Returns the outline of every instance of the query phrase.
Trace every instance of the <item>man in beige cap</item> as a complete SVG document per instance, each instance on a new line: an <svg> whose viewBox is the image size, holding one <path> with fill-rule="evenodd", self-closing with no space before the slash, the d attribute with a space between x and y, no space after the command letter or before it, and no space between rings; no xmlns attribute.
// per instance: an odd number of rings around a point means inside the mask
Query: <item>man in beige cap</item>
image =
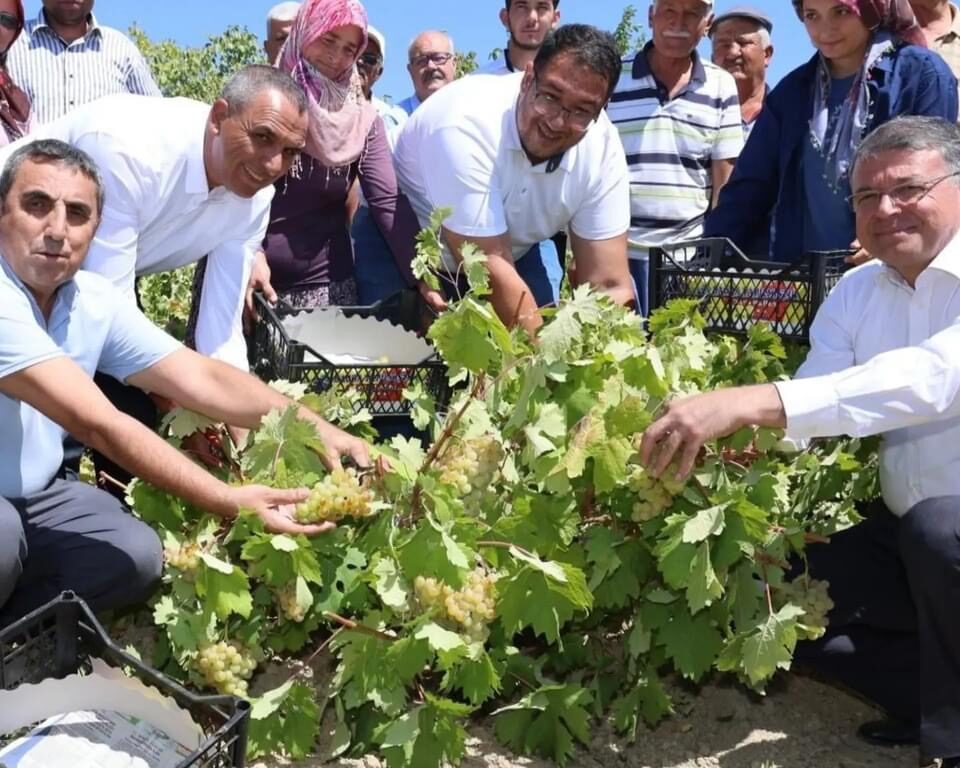
<svg viewBox="0 0 960 768"><path fill-rule="evenodd" d="M736 83L739 96L745 141L761 112L768 89L766 82L766 73L774 52L771 37L773 25L769 17L758 10L741 6L717 15L708 32L712 43L712 61L730 73Z"/></svg>

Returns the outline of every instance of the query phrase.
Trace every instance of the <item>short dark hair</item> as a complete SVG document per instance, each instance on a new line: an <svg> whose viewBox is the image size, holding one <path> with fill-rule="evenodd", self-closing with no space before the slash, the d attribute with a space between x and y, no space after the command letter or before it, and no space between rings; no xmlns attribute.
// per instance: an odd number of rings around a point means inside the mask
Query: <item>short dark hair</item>
<svg viewBox="0 0 960 768"><path fill-rule="evenodd" d="M875 157L883 152L900 150L915 151L935 150L939 152L945 164L950 171L960 173L960 128L953 122L939 117L923 116L901 116L884 123L868 135L858 147L850 170L851 177L856 166L861 160Z"/></svg>
<svg viewBox="0 0 960 768"><path fill-rule="evenodd" d="M104 204L104 187L102 177L94 160L85 152L65 142L54 139L40 139L24 144L10 154L0 174L0 203L6 204L7 197L23 164L28 160L39 163L57 163L78 171L94 183L96 191L97 215L102 215Z"/></svg>
<svg viewBox="0 0 960 768"><path fill-rule="evenodd" d="M512 5L513 0L505 0L505 8L509 11ZM560 4L560 0L552 0L553 6L555 10Z"/></svg>
<svg viewBox="0 0 960 768"><path fill-rule="evenodd" d="M223 87L220 97L228 103L230 115L244 111L251 102L264 91L273 90L282 94L297 107L299 115L305 113L308 105L306 95L303 89L288 73L269 65L249 65L236 72Z"/></svg>
<svg viewBox="0 0 960 768"><path fill-rule="evenodd" d="M545 39L534 61L534 71L539 75L553 58L561 54L572 54L578 63L587 67L606 79L609 88L603 102L608 101L618 83L622 67L621 59L614 35L587 24L566 24L549 33Z"/></svg>

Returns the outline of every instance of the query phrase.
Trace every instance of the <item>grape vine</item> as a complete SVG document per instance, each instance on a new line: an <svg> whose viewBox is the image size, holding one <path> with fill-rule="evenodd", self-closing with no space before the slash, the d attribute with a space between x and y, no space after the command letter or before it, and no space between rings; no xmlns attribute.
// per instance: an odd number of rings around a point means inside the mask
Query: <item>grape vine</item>
<svg viewBox="0 0 960 768"><path fill-rule="evenodd" d="M312 489L295 514L303 521L336 521L336 529L311 539L267 533L255 516L244 514L228 525L138 482L128 492L137 514L161 531L167 548L164 587L152 606L159 662L166 673L225 693L256 694L250 731L250 754L279 753L295 759L314 752L321 721L337 734L328 757L379 752L393 766L437 767L462 760L471 713L491 713L496 735L517 752L544 754L564 766L589 736L591 719L606 714L628 736L668 715L671 705L662 680L672 673L696 682L713 671L728 672L759 691L790 658L797 640L822 633L831 605L826 585L801 576L790 580L807 544L857 522L856 505L877 493L874 446L855 440L821 442L794 453L781 451L778 432L748 429L707 446L689 483L676 483L670 470L657 480L638 465L638 440L669 396L778 379L791 352L762 324L740 339L705 336L694 302L674 302L651 317L648 337L631 313L584 287L547 312L536 342L502 324L483 298L486 287L482 258L469 253L463 269L474 289L433 322L429 335L458 386L444 416L427 418L430 441L396 437L375 447L391 464L386 473L327 472L316 454L317 434L291 410L269 414L244 447L214 471L226 480ZM257 687L262 663L293 658L331 665L333 672L327 701L298 673L271 691ZM318 397L300 391L303 402L365 434L370 429L348 392ZM417 272L429 279L439 251L439 218L421 236ZM410 391L420 415L437 413L422 391Z"/></svg>

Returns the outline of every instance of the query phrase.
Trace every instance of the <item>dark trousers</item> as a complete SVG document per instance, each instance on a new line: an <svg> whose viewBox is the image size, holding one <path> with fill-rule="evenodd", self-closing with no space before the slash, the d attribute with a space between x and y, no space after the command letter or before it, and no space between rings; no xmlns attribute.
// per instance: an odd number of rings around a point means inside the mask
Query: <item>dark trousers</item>
<svg viewBox="0 0 960 768"><path fill-rule="evenodd" d="M813 663L818 669L864 695L896 718L921 725L921 753L934 757L960 757L960 495L928 499L911 509L902 519L894 516L880 503L873 505L865 522L833 537L830 544L811 546L808 551L811 576L830 581L830 594L835 604L826 636L815 642L799 644L796 658Z"/></svg>
<svg viewBox="0 0 960 768"><path fill-rule="evenodd" d="M56 479L47 489L23 498L0 498L0 627L4 627L68 589L74 591L96 611L126 607L146 600L158 583L162 569L162 549L158 536L149 526L138 520L111 495L82 482Z"/></svg>
<svg viewBox="0 0 960 768"><path fill-rule="evenodd" d="M151 397L142 390L124 383L110 376L97 372L94 378L95 382L109 401L119 410L135 419L152 430L156 429L158 421L158 410ZM109 493L122 501L124 497L124 491L112 483L100 484L100 473L103 472L126 486L132 478L131 474L104 455L94 450L92 456L98 484ZM80 460L85 447L72 437L68 435L64 442L64 466L68 476L75 478L79 472Z"/></svg>

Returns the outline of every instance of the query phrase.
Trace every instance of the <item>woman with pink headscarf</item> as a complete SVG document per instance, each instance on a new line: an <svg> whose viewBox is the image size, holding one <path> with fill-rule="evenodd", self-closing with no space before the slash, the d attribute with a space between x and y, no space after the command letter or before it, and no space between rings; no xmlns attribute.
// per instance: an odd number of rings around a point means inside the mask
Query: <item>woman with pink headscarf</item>
<svg viewBox="0 0 960 768"><path fill-rule="evenodd" d="M854 214L846 199L850 196L849 166L862 139L877 126L898 115L929 115L957 121L957 82L946 63L938 55L926 49L924 38L907 0L791 0L817 52L809 62L787 75L768 96L761 115L715 208L705 221L705 235L728 237L748 252L784 262L796 261L805 251L855 248Z"/></svg>
<svg viewBox="0 0 960 768"><path fill-rule="evenodd" d="M347 208L348 193L357 179L377 226L389 244L401 273L411 287L416 283L410 271L418 225L408 201L399 193L383 122L363 94L356 64L367 43L367 16L358 0L305 0L276 63L303 86L309 101L310 124L305 151L289 174L278 182L264 248L271 271L271 281L281 298L296 307L356 304L357 296Z"/></svg>

